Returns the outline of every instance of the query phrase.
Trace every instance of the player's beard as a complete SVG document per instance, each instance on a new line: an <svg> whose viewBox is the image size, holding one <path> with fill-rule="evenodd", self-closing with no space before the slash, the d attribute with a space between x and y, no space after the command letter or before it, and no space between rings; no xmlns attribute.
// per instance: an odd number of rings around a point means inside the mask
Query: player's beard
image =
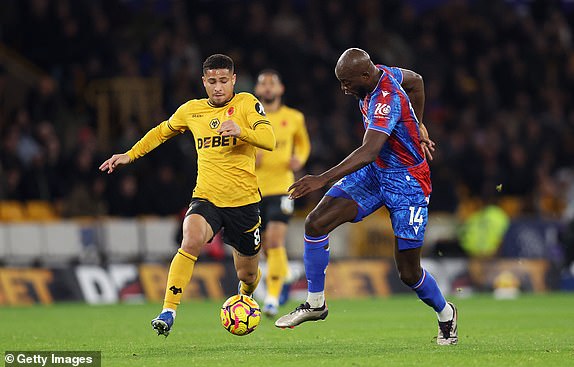
<svg viewBox="0 0 574 367"><path fill-rule="evenodd" d="M209 98L210 102L216 107L221 107L228 103L233 97L235 94L236 93L232 93L230 97L224 99L220 98L221 100L220 102L214 101L216 100L212 97Z"/></svg>

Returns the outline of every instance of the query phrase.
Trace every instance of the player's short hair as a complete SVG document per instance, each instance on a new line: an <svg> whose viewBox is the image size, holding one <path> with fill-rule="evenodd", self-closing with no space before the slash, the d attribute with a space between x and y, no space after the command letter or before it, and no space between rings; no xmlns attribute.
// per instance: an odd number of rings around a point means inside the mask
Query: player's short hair
<svg viewBox="0 0 574 367"><path fill-rule="evenodd" d="M257 76L257 81L261 75L273 75L277 77L280 83L281 82L282 84L282 79L281 75L278 71L274 69L269 68L267 69L261 70Z"/></svg>
<svg viewBox="0 0 574 367"><path fill-rule="evenodd" d="M232 74L234 71L234 63L232 59L228 56L223 54L213 54L206 59L203 64L203 71L204 75L207 70L221 69L225 69L230 70Z"/></svg>

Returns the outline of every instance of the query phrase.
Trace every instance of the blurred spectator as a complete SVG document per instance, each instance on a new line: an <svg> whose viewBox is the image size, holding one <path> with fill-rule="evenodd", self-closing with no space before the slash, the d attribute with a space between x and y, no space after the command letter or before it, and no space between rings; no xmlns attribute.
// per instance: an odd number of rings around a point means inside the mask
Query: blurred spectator
<svg viewBox="0 0 574 367"><path fill-rule="evenodd" d="M486 258L496 256L509 225L509 219L507 215L501 208L494 204L488 204L470 216L462 226L460 238L460 244L462 248L468 256L476 258Z"/></svg>
<svg viewBox="0 0 574 367"><path fill-rule="evenodd" d="M150 180L146 189L147 194L145 195L148 207L150 212L161 216L172 215L179 212L181 209L186 207L191 198L191 190L185 188L181 183L176 180L176 175L173 167L166 164L161 164L157 169L157 175Z"/></svg>
<svg viewBox="0 0 574 367"><path fill-rule="evenodd" d="M22 170L18 166L13 164L14 165L5 166L2 172L2 181L1 179L2 187L2 198L5 200L12 201L10 200L23 201L26 197L26 193L24 187L24 183L22 175Z"/></svg>
<svg viewBox="0 0 574 367"><path fill-rule="evenodd" d="M144 207L149 199L141 195L137 179L133 174L123 174L119 179L117 190L111 190L111 199L109 202L109 214L113 216L134 217L140 214L144 213ZM156 194L161 195L161 192Z"/></svg>
<svg viewBox="0 0 574 367"><path fill-rule="evenodd" d="M30 92L28 98L28 109L31 119L36 122L43 121L58 121L59 115L61 112L61 102L58 95L58 91L56 81L52 78L48 76L41 77L37 87Z"/></svg>
<svg viewBox="0 0 574 367"><path fill-rule="evenodd" d="M97 177L92 185L80 184L74 185L71 192L68 193L62 204L62 216L67 217L98 217L106 215L108 212L108 205L105 199L106 185L106 181L104 177Z"/></svg>
<svg viewBox="0 0 574 367"><path fill-rule="evenodd" d="M9 113L8 104L8 92L9 94L7 83L7 73L4 68L2 64L0 64L0 131L4 126L8 117L8 111Z"/></svg>

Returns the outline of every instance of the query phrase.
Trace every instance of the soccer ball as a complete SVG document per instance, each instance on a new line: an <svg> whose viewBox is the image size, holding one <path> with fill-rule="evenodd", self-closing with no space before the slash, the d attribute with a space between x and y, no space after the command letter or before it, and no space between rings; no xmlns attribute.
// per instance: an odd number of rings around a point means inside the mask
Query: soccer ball
<svg viewBox="0 0 574 367"><path fill-rule="evenodd" d="M261 311L259 306L255 300L247 296L238 294L227 299L222 306L220 314L222 326L228 331L233 334L239 336L250 334L259 325L261 316Z"/></svg>

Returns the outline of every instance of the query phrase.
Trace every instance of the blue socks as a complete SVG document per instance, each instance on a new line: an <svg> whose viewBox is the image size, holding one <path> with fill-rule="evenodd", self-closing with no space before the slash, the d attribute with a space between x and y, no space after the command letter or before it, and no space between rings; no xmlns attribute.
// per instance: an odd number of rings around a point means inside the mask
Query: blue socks
<svg viewBox="0 0 574 367"><path fill-rule="evenodd" d="M417 294L420 299L425 303L433 308L437 312L441 312L445 307L446 301L435 280L430 273L429 273L423 268L421 277L417 283L411 287Z"/></svg>
<svg viewBox="0 0 574 367"><path fill-rule="evenodd" d="M304 235L304 253L303 257L308 285L308 293L320 293L324 292L325 284L325 272L329 262L329 251L328 246L330 237L326 235L315 237ZM446 301L435 280L430 273L423 269L421 277L417 283L411 287L422 301L433 308L437 313L443 311L446 305Z"/></svg>
<svg viewBox="0 0 574 367"><path fill-rule="evenodd" d="M303 257L308 285L308 291L314 293L323 292L325 287L325 272L329 262L329 257L328 240L329 234L317 237L304 236L304 253Z"/></svg>

